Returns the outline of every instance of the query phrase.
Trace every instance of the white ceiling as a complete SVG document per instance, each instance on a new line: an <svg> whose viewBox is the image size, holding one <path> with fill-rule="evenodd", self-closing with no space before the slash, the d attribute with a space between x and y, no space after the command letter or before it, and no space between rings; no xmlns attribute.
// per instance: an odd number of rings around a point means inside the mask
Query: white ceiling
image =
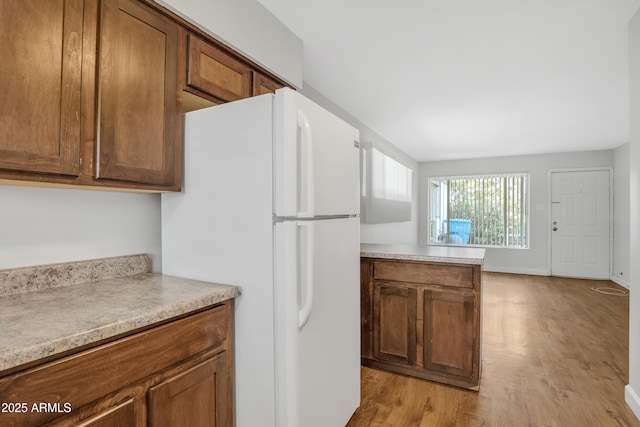
<svg viewBox="0 0 640 427"><path fill-rule="evenodd" d="M640 5L640 0L394 0L258 0L304 41L304 81L417 160L423 161L615 148L629 140L627 24Z"/></svg>

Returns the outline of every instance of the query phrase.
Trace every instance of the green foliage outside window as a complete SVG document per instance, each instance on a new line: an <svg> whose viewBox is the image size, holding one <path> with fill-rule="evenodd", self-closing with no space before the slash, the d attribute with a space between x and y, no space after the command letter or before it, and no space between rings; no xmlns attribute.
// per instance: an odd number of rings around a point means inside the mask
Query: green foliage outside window
<svg viewBox="0 0 640 427"><path fill-rule="evenodd" d="M526 248L528 231L527 176L523 174L508 175L430 178L430 201L431 199L430 222L431 242L445 244L463 244L484 246Z"/></svg>

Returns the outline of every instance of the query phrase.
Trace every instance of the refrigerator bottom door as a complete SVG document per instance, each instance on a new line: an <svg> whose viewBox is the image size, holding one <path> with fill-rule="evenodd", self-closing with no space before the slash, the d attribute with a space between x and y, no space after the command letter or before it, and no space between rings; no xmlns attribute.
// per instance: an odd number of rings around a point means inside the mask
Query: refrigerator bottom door
<svg viewBox="0 0 640 427"><path fill-rule="evenodd" d="M360 403L360 376L359 221L358 217L308 221L289 221L276 224L276 386L278 427L343 427Z"/></svg>

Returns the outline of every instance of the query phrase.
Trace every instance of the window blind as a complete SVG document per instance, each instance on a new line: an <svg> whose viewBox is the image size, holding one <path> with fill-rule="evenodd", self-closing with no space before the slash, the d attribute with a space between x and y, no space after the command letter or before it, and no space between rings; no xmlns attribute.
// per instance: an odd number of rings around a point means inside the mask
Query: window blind
<svg viewBox="0 0 640 427"><path fill-rule="evenodd" d="M456 244L496 247L528 248L528 174L521 173L473 176L456 176L434 177L429 179L430 202L430 242L436 244Z"/></svg>

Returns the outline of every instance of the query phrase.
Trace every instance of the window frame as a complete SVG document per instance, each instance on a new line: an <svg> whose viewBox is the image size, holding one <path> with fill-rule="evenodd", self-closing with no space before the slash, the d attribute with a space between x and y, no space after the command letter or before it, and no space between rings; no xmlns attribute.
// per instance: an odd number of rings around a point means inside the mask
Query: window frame
<svg viewBox="0 0 640 427"><path fill-rule="evenodd" d="M427 180L427 189L426 193L427 199L427 221L426 225L427 231L427 244L435 246L464 247L470 247L492 249L503 249L526 250L530 249L531 210L530 197L531 177L529 172L511 172L507 173L470 174L466 175L439 175L429 176ZM433 242L432 229L432 219L433 213L432 209L433 199L432 195L433 181L437 181L463 179L477 179L494 178L497 177L524 177L524 190L525 194L524 201L525 205L524 209L525 221L525 245L521 246L496 245L480 244L473 244L438 242L437 238Z"/></svg>

